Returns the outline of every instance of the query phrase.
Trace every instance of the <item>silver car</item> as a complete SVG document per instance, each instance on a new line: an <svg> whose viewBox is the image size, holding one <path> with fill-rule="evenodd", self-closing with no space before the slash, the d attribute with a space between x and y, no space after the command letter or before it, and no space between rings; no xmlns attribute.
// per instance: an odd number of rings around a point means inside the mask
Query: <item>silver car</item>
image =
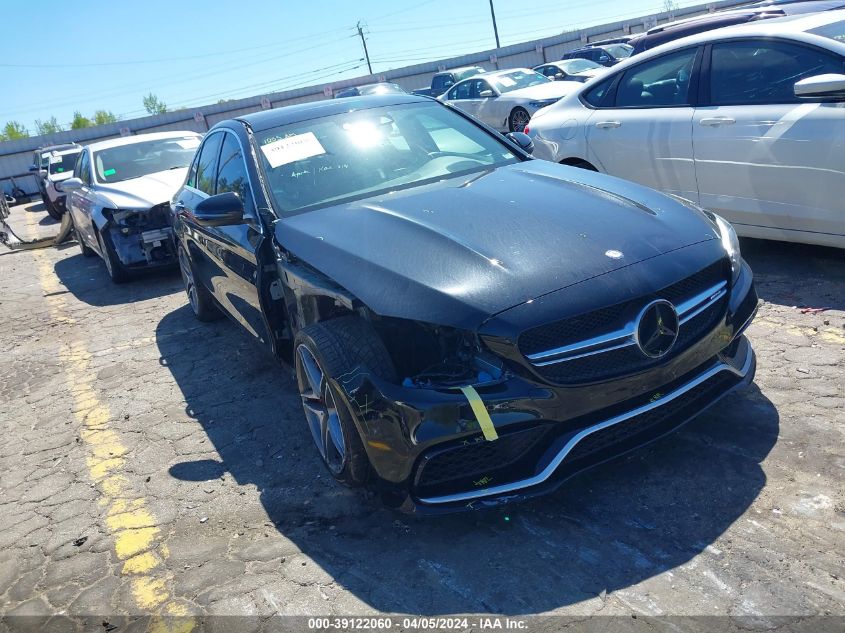
<svg viewBox="0 0 845 633"><path fill-rule="evenodd" d="M457 83L438 99L462 110L501 132L522 132L534 112L557 101L574 90L580 85L576 82L556 82L530 69L524 68L483 73Z"/></svg>
<svg viewBox="0 0 845 633"><path fill-rule="evenodd" d="M845 247L845 10L784 18L729 27L677 40L633 57L584 85L556 104L535 114L528 126L537 157L618 176L692 201L728 219L742 236Z"/></svg>
<svg viewBox="0 0 845 633"><path fill-rule="evenodd" d="M184 181L195 151L201 140L201 135L188 131L175 131L140 135L104 141L86 146L81 152L74 168L74 177L63 182L63 188L68 194L67 206L83 255L101 257L112 280L117 283L126 281L135 269L171 265L175 263L170 222L170 200Z"/></svg>

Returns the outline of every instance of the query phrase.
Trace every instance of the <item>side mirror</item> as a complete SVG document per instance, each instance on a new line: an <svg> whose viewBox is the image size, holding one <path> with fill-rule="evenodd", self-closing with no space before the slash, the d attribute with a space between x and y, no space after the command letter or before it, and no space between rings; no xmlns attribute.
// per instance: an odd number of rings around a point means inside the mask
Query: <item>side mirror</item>
<svg viewBox="0 0 845 633"><path fill-rule="evenodd" d="M824 97L841 99L845 99L845 75L841 74L824 74L807 78L799 81L794 84L794 94L800 98L809 98Z"/></svg>
<svg viewBox="0 0 845 633"><path fill-rule="evenodd" d="M521 132L513 132L507 134L505 137L517 145L524 151L529 154L532 154L534 150L534 144L532 139L527 135Z"/></svg>
<svg viewBox="0 0 845 633"><path fill-rule="evenodd" d="M66 192L79 189L84 185L81 179L77 177L72 177L65 180L61 182L61 190Z"/></svg>
<svg viewBox="0 0 845 633"><path fill-rule="evenodd" d="M482 90L479 94L480 98L493 98L496 96L493 90L487 89L486 90Z"/></svg>
<svg viewBox="0 0 845 633"><path fill-rule="evenodd" d="M564 74L561 72L554 74L554 79L560 81L565 79Z"/></svg>
<svg viewBox="0 0 845 633"><path fill-rule="evenodd" d="M197 204L193 212L193 216L199 225L208 227L239 224L243 223L244 209L243 203L239 196L233 192L227 192L208 197Z"/></svg>

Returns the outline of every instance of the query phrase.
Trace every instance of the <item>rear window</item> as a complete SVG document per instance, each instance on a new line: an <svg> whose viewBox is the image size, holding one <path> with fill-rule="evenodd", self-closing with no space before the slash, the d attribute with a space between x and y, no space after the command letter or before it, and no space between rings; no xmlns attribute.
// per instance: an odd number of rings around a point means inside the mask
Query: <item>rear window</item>
<svg viewBox="0 0 845 633"><path fill-rule="evenodd" d="M840 21L832 23L807 31L810 33L831 39L835 41L845 43L845 21Z"/></svg>
<svg viewBox="0 0 845 633"><path fill-rule="evenodd" d="M75 164L80 152L75 152L71 153L58 155L51 155L49 158L49 174L57 174L73 172Z"/></svg>

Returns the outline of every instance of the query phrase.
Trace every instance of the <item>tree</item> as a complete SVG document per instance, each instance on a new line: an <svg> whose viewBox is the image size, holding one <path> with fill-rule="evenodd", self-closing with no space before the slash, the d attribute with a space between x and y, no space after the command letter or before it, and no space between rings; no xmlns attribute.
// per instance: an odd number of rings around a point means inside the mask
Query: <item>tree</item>
<svg viewBox="0 0 845 633"><path fill-rule="evenodd" d="M14 140L28 137L29 133L25 126L16 121L10 121L6 123L0 136L0 140Z"/></svg>
<svg viewBox="0 0 845 633"><path fill-rule="evenodd" d="M664 12L671 14L669 15L674 15L674 11L678 10L678 3L674 0L663 0L663 8Z"/></svg>
<svg viewBox="0 0 845 633"><path fill-rule="evenodd" d="M97 110L93 116L93 120L95 125L102 125L110 123L114 123L118 120L116 116L111 111L101 110Z"/></svg>
<svg viewBox="0 0 845 633"><path fill-rule="evenodd" d="M38 135L45 135L60 132L64 129L62 127L57 121L56 117L54 116L49 119L44 121L38 120L35 121L36 129Z"/></svg>
<svg viewBox="0 0 845 633"><path fill-rule="evenodd" d="M167 105L152 93L150 93L142 99L144 107L148 113L153 115L167 113Z"/></svg>
<svg viewBox="0 0 845 633"><path fill-rule="evenodd" d="M75 111L71 125L71 129L80 129L89 127L93 126L91 120L83 116L79 111Z"/></svg>

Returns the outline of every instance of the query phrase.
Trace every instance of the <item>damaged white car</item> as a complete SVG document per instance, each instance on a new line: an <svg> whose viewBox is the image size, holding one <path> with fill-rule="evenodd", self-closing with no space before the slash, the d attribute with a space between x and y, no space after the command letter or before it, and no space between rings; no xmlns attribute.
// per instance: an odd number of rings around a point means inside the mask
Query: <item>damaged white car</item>
<svg viewBox="0 0 845 633"><path fill-rule="evenodd" d="M74 177L63 182L63 189L68 193L67 206L83 255L102 257L113 282L120 283L130 279L133 270L175 264L169 216L169 201L183 182L195 151L201 140L201 135L188 131L173 131L140 135L104 141L86 146L80 154L74 168Z"/></svg>

